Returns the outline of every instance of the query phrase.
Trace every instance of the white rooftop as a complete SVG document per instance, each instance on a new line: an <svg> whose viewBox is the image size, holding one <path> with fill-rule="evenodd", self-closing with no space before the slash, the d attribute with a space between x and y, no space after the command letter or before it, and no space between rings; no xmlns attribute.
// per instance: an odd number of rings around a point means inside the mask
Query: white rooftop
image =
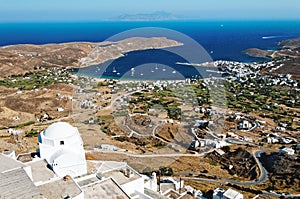
<svg viewBox="0 0 300 199"><path fill-rule="evenodd" d="M62 198L67 197L74 198L83 192L71 177L67 177L62 179L57 180L38 186L38 188L42 194L44 196L43 197L51 199L54 198Z"/></svg>
<svg viewBox="0 0 300 199"><path fill-rule="evenodd" d="M0 173L2 173L2 172L18 168L26 167L28 166L16 160L14 160L14 159L2 154L0 154Z"/></svg>
<svg viewBox="0 0 300 199"><path fill-rule="evenodd" d="M84 197L87 199L97 199L101 198L110 199L128 199L130 198L120 187L112 178L107 178L109 179L106 179L96 183L88 185L89 186L82 187L82 190L85 192Z"/></svg>
<svg viewBox="0 0 300 199"><path fill-rule="evenodd" d="M32 198L41 198L39 189L36 187L27 174L23 168L19 168L13 170L2 173L0 173L0 198L10 199L19 198L27 199Z"/></svg>
<svg viewBox="0 0 300 199"><path fill-rule="evenodd" d="M35 161L27 163L26 164L31 167L32 172L32 176L33 180L34 183L39 182L47 181L54 177L55 174L54 173L48 166L48 162L47 164L46 160L39 160Z"/></svg>
<svg viewBox="0 0 300 199"><path fill-rule="evenodd" d="M237 199L242 198L240 196L242 195L238 192L234 190L229 188L224 194L223 196L229 199Z"/></svg>
<svg viewBox="0 0 300 199"><path fill-rule="evenodd" d="M63 138L70 137L77 134L77 128L76 128L65 122L56 122L49 126L43 133L45 137L52 139L58 139Z"/></svg>
<svg viewBox="0 0 300 199"><path fill-rule="evenodd" d="M107 161L98 161L97 163L98 168L97 172L99 173L103 173L108 172L114 170L123 168L127 166L127 163L123 162Z"/></svg>

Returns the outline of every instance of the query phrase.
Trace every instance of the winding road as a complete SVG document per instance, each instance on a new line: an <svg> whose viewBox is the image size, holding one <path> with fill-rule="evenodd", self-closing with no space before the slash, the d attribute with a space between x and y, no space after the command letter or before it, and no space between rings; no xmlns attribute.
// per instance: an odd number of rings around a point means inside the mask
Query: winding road
<svg viewBox="0 0 300 199"><path fill-rule="evenodd" d="M260 184L264 182L268 179L268 175L266 170L263 166L259 159L262 153L266 152L262 150L258 150L253 152L253 155L256 162L260 170L260 175L258 179L251 181L234 181L227 179L223 178L219 178L223 181L238 185L256 185ZM126 152L118 151L110 151L100 150L97 152L112 154L117 154L126 155L130 157L143 158L163 157L202 157L207 153L197 154L182 154L178 153L172 154L134 154ZM220 183L222 184L223 182L216 180L201 178L187 177L187 179L194 180L207 181L209 182Z"/></svg>
<svg viewBox="0 0 300 199"><path fill-rule="evenodd" d="M225 185L229 183L237 185L252 186L260 184L265 182L268 178L268 174L266 170L263 166L260 160L262 154L266 152L263 150L257 150L253 152L253 156L258 166L260 171L260 175L256 180L248 181L235 181L224 178L219 178L220 180L211 179L194 177L180 177L185 180L190 180L206 182L218 184L223 185ZM120 154L138 158L146 158L165 157L202 157L207 153L197 154L134 154L126 152L116 151L104 151L102 150L98 152L112 154ZM263 195L280 198L281 194L266 192L268 191L263 191ZM299 193L298 195L290 194L291 195L286 195L283 197L289 198L300 197Z"/></svg>

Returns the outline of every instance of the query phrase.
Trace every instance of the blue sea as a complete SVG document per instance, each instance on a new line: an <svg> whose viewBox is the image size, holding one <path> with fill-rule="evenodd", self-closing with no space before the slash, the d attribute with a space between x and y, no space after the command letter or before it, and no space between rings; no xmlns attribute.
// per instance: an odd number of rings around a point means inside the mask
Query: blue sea
<svg viewBox="0 0 300 199"><path fill-rule="evenodd" d="M122 32L138 28L153 27L171 29L179 32L193 39L200 44L213 60L226 60L246 62L262 61L265 59L251 57L242 52L249 48L257 48L273 50L278 48L278 42L286 39L300 36L300 21L173 21L151 22L118 22L108 21L106 22L88 22L48 23L0 23L0 46L19 44L42 44L81 41L100 42ZM170 52L165 52L158 51L155 54L151 49L150 51L132 52L127 54L127 56L116 61L110 70L115 72L118 66L127 67L127 70L121 73L129 72L135 64L140 64L147 59L146 63L159 63L151 57L155 56L158 59L164 59L161 66L157 66L163 68L164 64L173 64L172 68L177 71L175 62L186 62L184 58L176 56L169 56ZM156 64L151 67L156 67Z"/></svg>

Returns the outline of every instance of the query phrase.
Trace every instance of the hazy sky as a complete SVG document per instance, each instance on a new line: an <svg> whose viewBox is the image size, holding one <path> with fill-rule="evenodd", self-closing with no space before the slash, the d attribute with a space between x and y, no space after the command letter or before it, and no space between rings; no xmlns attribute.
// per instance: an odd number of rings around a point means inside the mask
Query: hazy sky
<svg viewBox="0 0 300 199"><path fill-rule="evenodd" d="M222 20L231 19L240 20L263 19L300 19L300 0L0 0L0 22L19 21L100 21L109 18L115 17L122 14L150 13L156 11L162 11L169 12L175 15L183 17L203 20L210 19Z"/></svg>

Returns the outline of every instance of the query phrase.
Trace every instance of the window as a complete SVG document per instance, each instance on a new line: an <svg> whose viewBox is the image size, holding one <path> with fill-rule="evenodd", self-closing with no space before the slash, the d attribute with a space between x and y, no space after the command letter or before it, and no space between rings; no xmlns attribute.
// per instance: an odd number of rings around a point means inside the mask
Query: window
<svg viewBox="0 0 300 199"><path fill-rule="evenodd" d="M64 141L60 141L60 145L64 145Z"/></svg>

